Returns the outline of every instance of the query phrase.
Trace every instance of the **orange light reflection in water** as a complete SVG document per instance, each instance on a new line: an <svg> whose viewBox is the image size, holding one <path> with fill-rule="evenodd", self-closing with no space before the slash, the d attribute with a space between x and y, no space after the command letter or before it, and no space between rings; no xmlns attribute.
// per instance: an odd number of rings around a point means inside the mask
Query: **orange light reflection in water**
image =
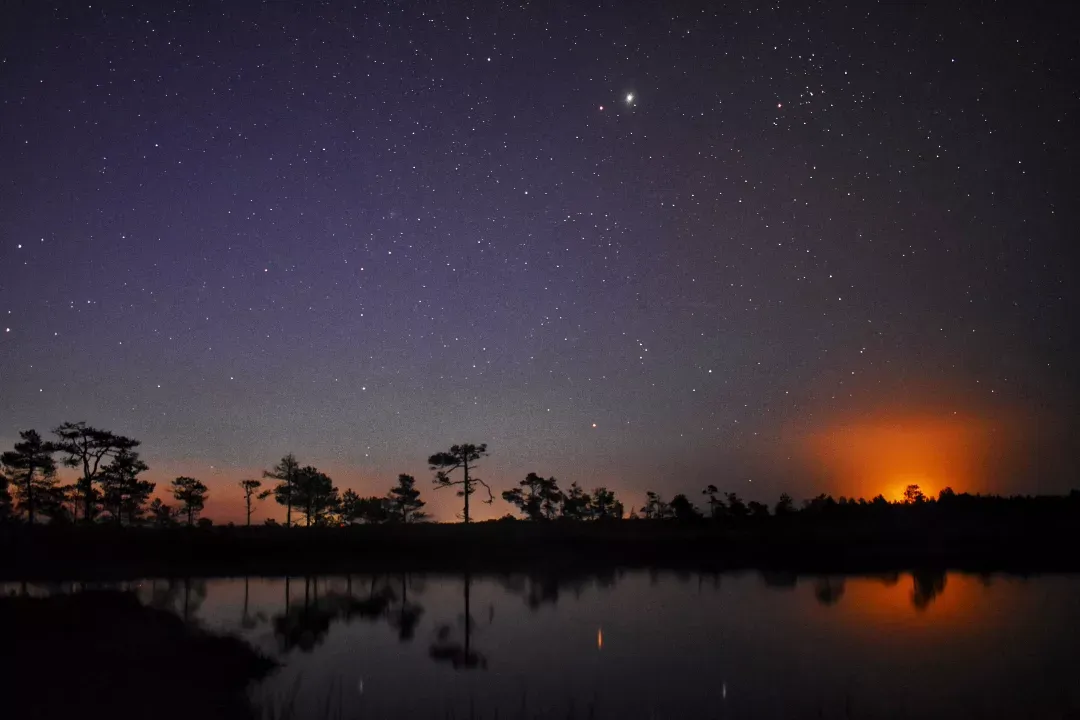
<svg viewBox="0 0 1080 720"><path fill-rule="evenodd" d="M829 479L836 495L871 498L879 494L892 501L903 499L904 488L916 483L929 498L948 486L959 492L979 492L992 447L994 428L985 421L957 416L944 418L911 417L892 420L875 420L839 424L809 437L809 451L825 476Z"/></svg>
<svg viewBox="0 0 1080 720"><path fill-rule="evenodd" d="M826 623L832 630L881 642L885 633L890 643L915 644L930 642L933 637L945 636L954 639L979 635L999 626L1009 613L1018 609L1022 587L1014 580L1003 579L991 580L992 588L979 576L956 573L942 574L937 578L923 576L921 585L911 573L902 573L892 577L862 577L830 578L829 582L842 584L843 590L833 606L816 605L814 612L817 619Z"/></svg>

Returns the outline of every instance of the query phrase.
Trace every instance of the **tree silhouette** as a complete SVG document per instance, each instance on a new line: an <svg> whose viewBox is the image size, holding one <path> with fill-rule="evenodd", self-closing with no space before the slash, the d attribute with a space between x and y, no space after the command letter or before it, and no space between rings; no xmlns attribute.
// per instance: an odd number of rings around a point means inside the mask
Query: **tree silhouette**
<svg viewBox="0 0 1080 720"><path fill-rule="evenodd" d="M918 484L910 484L905 489L903 494L904 502L908 504L917 504L925 502L926 498Z"/></svg>
<svg viewBox="0 0 1080 720"><path fill-rule="evenodd" d="M474 483L480 484L487 490L488 498L485 503L490 504L494 501L490 486L482 480L471 476L470 472L478 460L488 455L486 443L478 445L470 444L453 445L449 450L431 455L428 460L431 470L437 471L432 483L439 489L461 485L461 489L457 491L457 495L464 498L464 523L468 524L470 520L469 509L469 499L475 490ZM454 481L450 480L450 474L458 469L462 470L463 476L461 480Z"/></svg>
<svg viewBox="0 0 1080 720"><path fill-rule="evenodd" d="M700 519L701 515L695 506L689 500L685 494L679 493L674 496L669 504L670 511L674 519L681 521L690 521Z"/></svg>
<svg viewBox="0 0 1080 720"><path fill-rule="evenodd" d="M181 476L171 482L173 497L181 504L180 513L186 515L188 527L192 526L199 512L203 509L208 493L207 487L201 482L193 478Z"/></svg>
<svg viewBox="0 0 1080 720"><path fill-rule="evenodd" d="M756 518L767 518L770 516L768 505L755 501L751 501L746 505L750 516Z"/></svg>
<svg viewBox="0 0 1080 720"><path fill-rule="evenodd" d="M749 512L747 505L743 501L737 494L733 493L726 493L728 511L731 516L735 518L742 518L747 516Z"/></svg>
<svg viewBox="0 0 1080 720"><path fill-rule="evenodd" d="M351 489L347 489L341 496L339 507L342 521L350 525L362 522L369 524L378 524L386 522L390 519L389 502L388 498L372 497L361 497Z"/></svg>
<svg viewBox="0 0 1080 720"><path fill-rule="evenodd" d="M176 514L172 507L164 503L159 498L155 498L149 508L151 521L155 527L163 528L172 526L175 522Z"/></svg>
<svg viewBox="0 0 1080 720"><path fill-rule="evenodd" d="M519 487L503 492L502 497L505 501L516 506L522 514L529 519L536 521L553 518L563 497L554 477L546 479L530 471L525 479L519 482Z"/></svg>
<svg viewBox="0 0 1080 720"><path fill-rule="evenodd" d="M343 522L350 525L354 524L361 519L360 505L361 499L359 495L351 489L347 489L341 494L340 503L340 514Z"/></svg>
<svg viewBox="0 0 1080 720"><path fill-rule="evenodd" d="M420 499L420 491L415 488L415 478L407 474L400 474L398 478L398 484L389 491L387 501L389 515L396 521L407 523L421 521L428 515L421 510L426 503Z"/></svg>
<svg viewBox="0 0 1080 720"><path fill-rule="evenodd" d="M102 503L108 510L114 522L118 525L122 524L126 514L129 526L141 519L147 502L155 487L155 483L139 479L138 475L148 470L148 466L140 459L138 453L128 449L121 449L110 463L101 469L99 480L102 488Z"/></svg>
<svg viewBox="0 0 1080 720"><path fill-rule="evenodd" d="M44 442L35 430L20 431L21 442L16 443L13 450L5 452L0 456L0 461L7 469L16 485L16 490L21 500L20 505L26 510L28 524L34 525L37 506L36 497L47 491L55 484L56 463L52 455L58 450L53 443Z"/></svg>
<svg viewBox="0 0 1080 720"><path fill-rule="evenodd" d="M812 514L829 512L835 509L838 505L835 499L830 495L822 493L808 500L803 500L803 507L804 511Z"/></svg>
<svg viewBox="0 0 1080 720"><path fill-rule="evenodd" d="M258 501L264 500L272 494L272 490L266 490L261 492L257 492L262 486L262 481L255 479L242 479L239 484L244 493L246 516L246 526L250 527L253 510L253 498Z"/></svg>
<svg viewBox="0 0 1080 720"><path fill-rule="evenodd" d="M702 492L702 494L708 496L709 516L713 519L718 519L722 517L726 508L722 499L718 497L719 490L715 485L709 484Z"/></svg>
<svg viewBox="0 0 1080 720"><path fill-rule="evenodd" d="M388 510L386 498L373 496L371 497L360 498L358 506L359 514L359 518L364 522L368 524L381 524L389 521L390 515Z"/></svg>
<svg viewBox="0 0 1080 720"><path fill-rule="evenodd" d="M331 478L312 466L305 466L298 472L290 497L294 505L300 508L305 518L307 526L324 524L328 514L338 509L340 501L338 490L333 484Z"/></svg>
<svg viewBox="0 0 1080 720"><path fill-rule="evenodd" d="M72 423L68 422L56 427L53 432L59 439L55 444L58 451L65 454L64 464L69 467L82 469L82 476L76 486L83 499L83 522L92 522L96 513L95 504L98 498L93 484L98 481L103 460L114 457L122 450L133 450L140 445L139 441L90 426L83 422Z"/></svg>
<svg viewBox="0 0 1080 720"><path fill-rule="evenodd" d="M279 484L273 488L273 494L277 503L286 507L286 527L291 527L291 519L293 503L293 499L300 470L299 463L293 454L289 453L276 465L268 471L263 471L263 478L279 480Z"/></svg>
<svg viewBox="0 0 1080 720"><path fill-rule="evenodd" d="M642 516L646 519L663 519L670 516L670 507L656 492L650 491L646 491L646 503L641 509Z"/></svg>
<svg viewBox="0 0 1080 720"><path fill-rule="evenodd" d="M563 500L564 496L562 492L558 487L556 479L550 476L545 483L545 488L541 506L544 517L548 520L553 520L558 516Z"/></svg>
<svg viewBox="0 0 1080 720"><path fill-rule="evenodd" d="M0 468L0 523L6 522L11 517L11 497L9 489L9 479Z"/></svg>
<svg viewBox="0 0 1080 720"><path fill-rule="evenodd" d="M788 515L795 512L794 504L791 496L786 493L782 493L774 509L775 516Z"/></svg>
<svg viewBox="0 0 1080 720"><path fill-rule="evenodd" d="M593 492L590 505L591 515L595 520L622 519L624 512L623 504L617 500L614 492L609 490L605 487L598 487Z"/></svg>
<svg viewBox="0 0 1080 720"><path fill-rule="evenodd" d="M563 497L562 506L561 517L574 521L582 521L591 517L592 506L592 497L587 493L574 481Z"/></svg>
<svg viewBox="0 0 1080 720"><path fill-rule="evenodd" d="M46 487L44 492L39 499L41 512L50 518L50 524L55 525L73 522L79 499L76 486L72 484L62 485L51 484Z"/></svg>

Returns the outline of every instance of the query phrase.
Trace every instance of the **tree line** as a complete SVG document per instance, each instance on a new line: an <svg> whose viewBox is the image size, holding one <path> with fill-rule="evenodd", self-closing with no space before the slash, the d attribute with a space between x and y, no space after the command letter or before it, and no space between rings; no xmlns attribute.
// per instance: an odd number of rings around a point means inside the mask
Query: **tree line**
<svg viewBox="0 0 1080 720"><path fill-rule="evenodd" d="M110 523L123 526L146 525L158 526L213 524L200 516L210 495L206 484L187 476L177 477L166 487L176 505L152 497L157 485L140 477L149 469L137 453L140 441L79 422L67 422L51 431L55 439L46 440L35 430L22 431L12 450L0 454L0 522L21 519L33 526L44 516L52 523ZM573 481L564 491L555 478L530 473L514 487L500 494L527 521L603 521L633 519L697 522L706 520L740 522L795 515L836 517L868 515L898 506L983 509L1003 502L1015 507L1041 498L1000 498L959 494L947 487L935 498L926 496L917 484L908 486L900 503L891 503L880 495L870 500L820 495L797 506L789 495L783 493L773 506L745 500L733 492L721 493L714 484L703 488L701 509L683 492L666 501L656 491L647 491L641 508L628 511L610 488L598 487L589 492ZM421 522L428 519L414 476L402 474L384 496L361 496L351 489L340 492L328 475L311 465L303 465L290 452L258 478L239 481L245 504L245 524L249 526L260 502L270 498L285 508L285 527ZM434 489L453 489L463 502L462 520L470 523L470 497L482 490L485 504L494 503L494 490L476 474L477 464L488 455L487 444L460 444L428 456ZM60 465L77 470L78 476L72 484L61 484L57 474ZM1070 507L1080 504L1080 492L1075 491L1065 499ZM264 524L278 524L270 518Z"/></svg>

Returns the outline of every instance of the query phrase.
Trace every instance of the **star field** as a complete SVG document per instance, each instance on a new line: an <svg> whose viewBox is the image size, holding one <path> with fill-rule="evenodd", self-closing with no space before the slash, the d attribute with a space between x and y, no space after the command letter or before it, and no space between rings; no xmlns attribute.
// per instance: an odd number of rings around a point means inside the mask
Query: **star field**
<svg viewBox="0 0 1080 720"><path fill-rule="evenodd" d="M181 468L220 490L291 451L332 473L339 486L381 488L403 471L427 480L425 457L458 441L490 443L484 478L506 488L530 471L626 491L696 492L708 482L763 496L828 491L828 471L803 463L796 439L843 418L953 416L1024 422L1044 444L1036 480L1015 457L997 487L1045 492L1070 486L1053 459L1076 442L1066 423L1076 410L1075 276L1077 65L1074 19L1065 7L997 3L963 9L905 4L742 5L678 4L260 3L190 2L170 10L126 3L22 4L2 31L0 137L0 440L8 448L19 430L81 420L138 437L153 472Z"/></svg>

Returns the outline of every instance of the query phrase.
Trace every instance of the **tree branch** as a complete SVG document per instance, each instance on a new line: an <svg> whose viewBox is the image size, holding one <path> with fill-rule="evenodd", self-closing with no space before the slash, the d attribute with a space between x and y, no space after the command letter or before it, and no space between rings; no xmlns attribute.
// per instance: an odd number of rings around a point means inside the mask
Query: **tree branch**
<svg viewBox="0 0 1080 720"><path fill-rule="evenodd" d="M480 484L484 486L489 496L489 500L483 501L487 504L492 504L494 499L491 488L486 482L479 478L471 478L471 482L475 482Z"/></svg>

